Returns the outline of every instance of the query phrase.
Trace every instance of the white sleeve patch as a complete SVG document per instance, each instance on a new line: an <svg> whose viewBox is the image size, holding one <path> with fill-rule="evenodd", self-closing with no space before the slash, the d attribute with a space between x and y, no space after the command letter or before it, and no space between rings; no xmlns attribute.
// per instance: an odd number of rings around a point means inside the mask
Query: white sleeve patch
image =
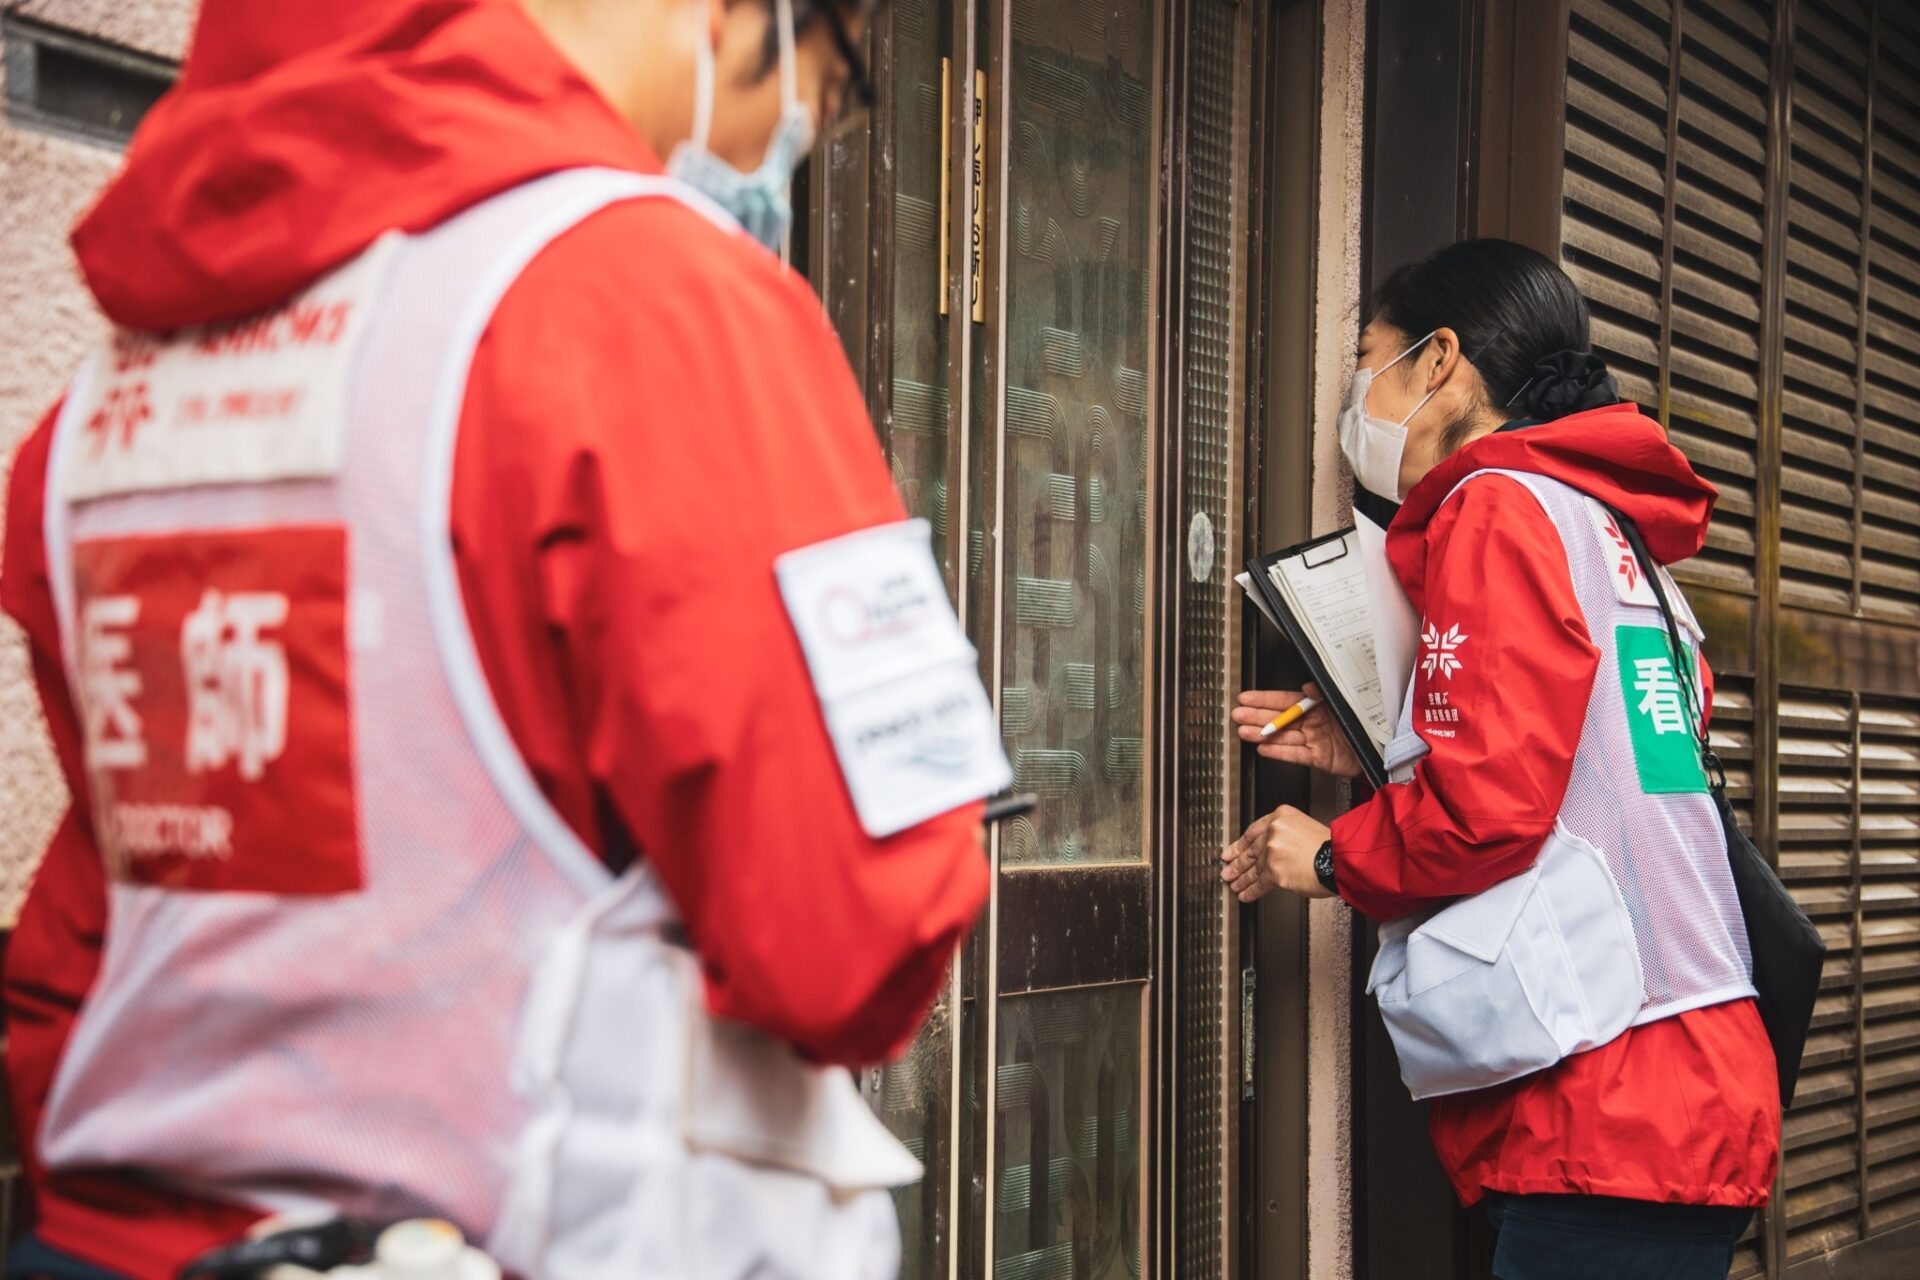
<svg viewBox="0 0 1920 1280"><path fill-rule="evenodd" d="M301 294L271 310L233 322L161 336L118 330L66 419L82 436L66 454L59 492L69 501L203 485L330 477L339 471L348 373L378 303L398 242L390 235Z"/></svg>
<svg viewBox="0 0 1920 1280"><path fill-rule="evenodd" d="M932 551L928 523L917 520L870 529L788 553L774 564L782 595L806 657L840 765L864 829L877 839L1010 786L1012 777L989 700L978 676L976 653L960 628Z"/></svg>

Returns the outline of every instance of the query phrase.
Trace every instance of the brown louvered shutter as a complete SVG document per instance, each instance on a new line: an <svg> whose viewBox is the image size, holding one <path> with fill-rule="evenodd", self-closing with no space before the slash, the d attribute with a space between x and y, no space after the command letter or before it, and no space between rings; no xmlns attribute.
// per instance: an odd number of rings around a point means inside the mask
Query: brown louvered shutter
<svg viewBox="0 0 1920 1280"><path fill-rule="evenodd" d="M1779 1274L1808 1259L1895 1244L1920 1227L1920 141L1920 8L1870 0L1572 1L1568 48L1562 259L1593 305L1596 341L1630 396L1651 407L1722 496L1706 552L1679 572L1703 620L1719 680L1713 734L1732 763L1744 814L1828 939L1832 952L1796 1105L1786 1121L1786 1154L1775 1206L1737 1259L1734 1275Z"/></svg>
<svg viewBox="0 0 1920 1280"><path fill-rule="evenodd" d="M1863 699L1860 712L1861 918L1859 941L1865 1062L1866 1198L1862 1215L1864 1228L1877 1233L1920 1221L1920 641L1920 353L1920 7L1881 2L1871 35L1871 159L1866 267L1856 572L1856 614L1883 623L1861 639L1859 666L1871 673L1876 696Z"/></svg>
<svg viewBox="0 0 1920 1280"><path fill-rule="evenodd" d="M1792 121L1789 135L1783 361L1780 589L1783 604L1850 613L1854 559L1857 417L1869 14L1863 4L1801 5L1792 66ZM1859 1238L1862 1094L1854 916L1858 867L1857 708L1848 691L1817 686L1781 688L1778 741L1780 870L1825 933L1831 950L1827 983L1803 1065L1802 1091L1786 1124L1787 1251L1790 1256L1837 1248ZM1784 621L1779 630L1783 654L1800 644L1808 631Z"/></svg>

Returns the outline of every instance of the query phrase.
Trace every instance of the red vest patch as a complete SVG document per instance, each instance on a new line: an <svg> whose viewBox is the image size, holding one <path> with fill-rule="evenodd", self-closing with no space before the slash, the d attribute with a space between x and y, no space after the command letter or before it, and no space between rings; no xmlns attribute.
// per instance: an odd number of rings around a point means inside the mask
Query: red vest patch
<svg viewBox="0 0 1920 1280"><path fill-rule="evenodd" d="M196 890L298 894L348 893L364 887L354 776L347 634L346 532L337 526L94 539L75 544L77 703L83 713L85 750L98 838L111 877L122 882Z"/></svg>

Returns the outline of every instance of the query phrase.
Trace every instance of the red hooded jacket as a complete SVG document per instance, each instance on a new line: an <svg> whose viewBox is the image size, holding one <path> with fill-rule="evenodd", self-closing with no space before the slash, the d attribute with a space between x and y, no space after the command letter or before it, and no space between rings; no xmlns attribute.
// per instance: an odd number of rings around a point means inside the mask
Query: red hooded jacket
<svg viewBox="0 0 1920 1280"><path fill-rule="evenodd" d="M642 852L661 870L701 956L714 1012L761 1027L823 1062L869 1063L898 1053L914 1033L987 892L974 805L878 841L861 831L771 572L778 554L904 515L837 338L807 285L744 236L726 234L675 202L656 200L613 205L554 241L508 291L477 351L458 435L450 533L480 657L508 728L547 796L585 842L616 867ZM585 165L658 172L648 148L510 0L361 0L315 6L205 0L183 81L142 124L121 174L74 231L73 244L98 303L120 325L162 331L241 316L285 299L394 228L424 231L481 200L548 172ZM108 925L102 867L92 836L74 707L66 690L42 532L51 415L20 449L10 485L0 602L25 628L51 731L75 802L50 845L5 962L9 1087L28 1153L39 1232L50 1244L132 1276L170 1277L185 1258L243 1229L252 1213L166 1193L130 1175L40 1177L31 1142L66 1039L94 976Z"/></svg>
<svg viewBox="0 0 1920 1280"><path fill-rule="evenodd" d="M1699 552L1717 494L1667 441L1661 427L1628 404L1480 438L1434 469L1413 489L1388 531L1387 552L1397 577L1424 619L1473 639L1473 660L1450 671L1445 696L1459 714L1443 734L1418 726L1431 748L1407 783L1386 788L1332 824L1341 897L1375 919L1390 920L1484 889L1530 867L1550 833L1571 775L1600 652L1589 638L1558 530L1529 489L1507 476L1484 476L1453 492L1471 472L1493 468L1550 475L1633 517L1655 559L1670 564ZM1765 1203L1778 1159L1780 1112L1772 1051L1753 1003L1745 1000L1699 1009L1630 1029L1611 1043L1504 1086L1433 1100L1428 1116L1435 1146L1464 1203L1487 1192L1598 1194L1665 1202L1746 1206ZM1415 671L1415 704L1436 675Z"/></svg>

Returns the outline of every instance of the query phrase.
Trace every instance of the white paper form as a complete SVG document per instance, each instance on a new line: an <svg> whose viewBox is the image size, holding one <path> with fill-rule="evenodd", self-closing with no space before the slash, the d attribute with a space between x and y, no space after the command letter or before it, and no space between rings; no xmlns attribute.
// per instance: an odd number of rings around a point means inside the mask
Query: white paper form
<svg viewBox="0 0 1920 1280"><path fill-rule="evenodd" d="M1340 543L1323 543L1272 565L1269 576L1301 626L1307 628L1339 691L1382 752L1394 735L1376 661L1374 633L1364 559L1351 544L1353 533Z"/></svg>
<svg viewBox="0 0 1920 1280"><path fill-rule="evenodd" d="M1277 630L1284 630L1280 621L1273 613L1265 598L1255 587L1250 573L1243 572L1235 576L1235 582L1271 625Z"/></svg>

